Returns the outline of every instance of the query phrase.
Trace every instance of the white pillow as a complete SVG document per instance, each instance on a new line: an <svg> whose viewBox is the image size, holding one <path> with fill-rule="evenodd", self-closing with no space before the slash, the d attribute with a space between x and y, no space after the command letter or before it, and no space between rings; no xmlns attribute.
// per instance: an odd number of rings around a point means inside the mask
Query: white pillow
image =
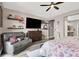
<svg viewBox="0 0 79 59"><path fill-rule="evenodd" d="M19 41L21 41L21 39L19 38L16 39Z"/></svg>

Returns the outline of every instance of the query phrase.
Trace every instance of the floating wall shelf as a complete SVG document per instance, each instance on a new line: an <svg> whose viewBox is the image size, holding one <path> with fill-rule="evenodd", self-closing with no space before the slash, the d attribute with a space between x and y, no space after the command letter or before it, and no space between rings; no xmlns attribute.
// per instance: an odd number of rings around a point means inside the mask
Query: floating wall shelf
<svg viewBox="0 0 79 59"><path fill-rule="evenodd" d="M10 29L25 29L23 28L7 28Z"/></svg>
<svg viewBox="0 0 79 59"><path fill-rule="evenodd" d="M19 21L23 21L24 20L12 18L9 18L7 19Z"/></svg>
<svg viewBox="0 0 79 59"><path fill-rule="evenodd" d="M11 14L9 14L7 18L7 19L14 20L20 21L24 21L24 18L22 16L14 15L14 16Z"/></svg>

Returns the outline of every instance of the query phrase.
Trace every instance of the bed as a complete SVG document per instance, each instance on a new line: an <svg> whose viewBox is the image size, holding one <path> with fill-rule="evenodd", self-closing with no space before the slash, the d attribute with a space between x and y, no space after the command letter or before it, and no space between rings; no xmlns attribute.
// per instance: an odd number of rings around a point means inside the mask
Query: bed
<svg viewBox="0 0 79 59"><path fill-rule="evenodd" d="M79 39L76 37L77 38L73 37L68 37L70 38L60 39L50 40L44 43L41 48L34 50L35 51L26 52L27 56L32 57L79 57Z"/></svg>

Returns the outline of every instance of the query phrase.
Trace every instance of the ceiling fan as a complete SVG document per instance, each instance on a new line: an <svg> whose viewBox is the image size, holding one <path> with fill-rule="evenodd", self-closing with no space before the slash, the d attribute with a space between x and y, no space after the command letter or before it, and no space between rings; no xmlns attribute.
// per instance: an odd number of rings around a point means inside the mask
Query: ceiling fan
<svg viewBox="0 0 79 59"><path fill-rule="evenodd" d="M46 11L46 12L52 8L53 6L56 10L60 10L59 9L56 5L63 3L65 2L58 2L54 3L56 2L51 2L51 4L47 5L46 4L42 5L39 6L49 6L49 7Z"/></svg>

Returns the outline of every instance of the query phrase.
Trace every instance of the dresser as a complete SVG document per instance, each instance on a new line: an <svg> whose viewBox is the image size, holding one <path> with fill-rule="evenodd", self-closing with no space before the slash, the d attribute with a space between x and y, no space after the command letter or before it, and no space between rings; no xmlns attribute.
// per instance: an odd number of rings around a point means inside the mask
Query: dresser
<svg viewBox="0 0 79 59"><path fill-rule="evenodd" d="M42 40L42 31L28 31L28 37L32 39L32 42L38 41Z"/></svg>

